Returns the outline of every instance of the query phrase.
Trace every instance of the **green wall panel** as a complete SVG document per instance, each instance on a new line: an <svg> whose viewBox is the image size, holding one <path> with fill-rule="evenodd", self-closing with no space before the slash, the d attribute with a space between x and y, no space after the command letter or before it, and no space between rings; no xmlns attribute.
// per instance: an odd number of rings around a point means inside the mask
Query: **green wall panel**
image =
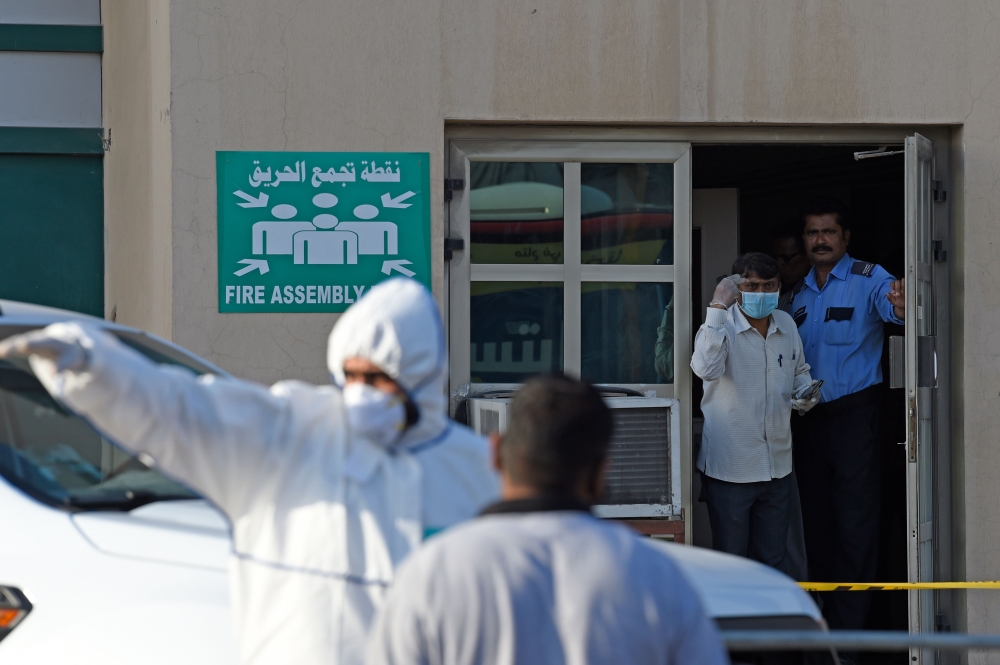
<svg viewBox="0 0 1000 665"><path fill-rule="evenodd" d="M102 26L8 24L0 23L0 50L19 51L64 52L84 52L101 53L103 49Z"/></svg>
<svg viewBox="0 0 1000 665"><path fill-rule="evenodd" d="M29 155L0 154L0 297L78 311L103 317L104 268L103 215L103 169L101 156Z"/></svg>
<svg viewBox="0 0 1000 665"><path fill-rule="evenodd" d="M83 154L104 155L102 137L104 130L100 128L60 128L38 127L0 127L0 153L43 154Z"/></svg>

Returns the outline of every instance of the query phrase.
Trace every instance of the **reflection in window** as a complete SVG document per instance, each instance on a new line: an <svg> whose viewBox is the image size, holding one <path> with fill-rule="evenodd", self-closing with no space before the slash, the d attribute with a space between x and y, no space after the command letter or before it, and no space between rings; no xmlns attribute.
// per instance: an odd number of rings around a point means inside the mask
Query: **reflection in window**
<svg viewBox="0 0 1000 665"><path fill-rule="evenodd" d="M593 383L673 383L673 283L632 283L616 282L586 283L582 284L581 315L582 378Z"/></svg>
<svg viewBox="0 0 1000 665"><path fill-rule="evenodd" d="M506 264L558 264L563 262L563 164L546 162L472 162L471 167L470 191L471 253L471 263Z"/></svg>
<svg viewBox="0 0 1000 665"><path fill-rule="evenodd" d="M99 435L83 420L68 412L52 399L24 362L0 362L0 473L8 482L49 503L77 508L109 508L157 500L198 498L189 490L155 471L128 453L114 447Z"/></svg>
<svg viewBox="0 0 1000 665"><path fill-rule="evenodd" d="M598 164L584 163L581 167L581 191L582 263L587 264L647 265L673 265L673 163L637 164Z"/></svg>
<svg viewBox="0 0 1000 665"><path fill-rule="evenodd" d="M481 383L516 383L536 374L561 370L563 366L563 284L554 282L471 282L471 381Z"/></svg>

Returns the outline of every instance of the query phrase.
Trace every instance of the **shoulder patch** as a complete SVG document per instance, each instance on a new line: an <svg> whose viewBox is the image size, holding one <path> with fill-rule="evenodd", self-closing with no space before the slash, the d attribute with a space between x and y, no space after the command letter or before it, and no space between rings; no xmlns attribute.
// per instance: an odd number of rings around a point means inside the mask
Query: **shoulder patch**
<svg viewBox="0 0 1000 665"><path fill-rule="evenodd" d="M877 264L861 261L855 261L852 265L850 272L853 274L857 274L869 277L873 272Z"/></svg>

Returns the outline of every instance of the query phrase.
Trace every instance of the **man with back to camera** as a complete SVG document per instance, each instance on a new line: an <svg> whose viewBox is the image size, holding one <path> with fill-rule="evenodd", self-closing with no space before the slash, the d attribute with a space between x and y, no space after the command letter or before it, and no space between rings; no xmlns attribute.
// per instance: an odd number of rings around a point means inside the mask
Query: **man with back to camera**
<svg viewBox="0 0 1000 665"><path fill-rule="evenodd" d="M880 491L879 392L884 322L902 324L905 314L904 281L895 279L880 266L852 259L846 252L851 235L849 210L838 200L828 197L810 201L802 208L803 240L813 267L795 293L791 309L814 377L823 380L820 404L802 419L795 419L796 470L800 485L810 577L815 582L873 582L877 564ZM870 601L868 592L832 592L823 595L823 613L832 629L862 629Z"/></svg>
<svg viewBox="0 0 1000 665"><path fill-rule="evenodd" d="M487 442L447 419L444 387L448 370L441 323L432 295L416 281L398 278L377 285L339 318L329 338L328 363L334 386L317 386L296 381L281 381L270 388L238 379L205 375L199 378L180 368L156 365L101 330L81 322L57 324L0 342L0 357L29 356L32 369L51 394L110 438L194 489L220 508L231 522L232 552L230 559L231 604L241 660L255 664L360 664L369 623L393 578L395 566L429 534L470 517L498 494L496 478L489 468Z"/></svg>
<svg viewBox="0 0 1000 665"><path fill-rule="evenodd" d="M480 517L431 540L404 563L369 636L367 665L525 665L537 663L668 665L720 665L729 662L713 623L706 615L695 591L661 548L669 547L640 536L621 524L596 519L589 508L602 495L612 423L610 411L594 387L561 375L532 378L518 391L511 408L510 427L504 435L492 434L494 466L501 471L502 501L484 510Z"/></svg>
<svg viewBox="0 0 1000 665"><path fill-rule="evenodd" d="M792 408L805 412L819 402L795 325L788 313L777 310L780 282L778 265L773 258L761 253L747 253L733 263L733 275L720 281L701 327L696 335L691 367L704 382L703 412L704 426L697 466L702 473L702 489L708 508L714 549L754 559L784 572L792 485L792 442L790 422Z"/></svg>

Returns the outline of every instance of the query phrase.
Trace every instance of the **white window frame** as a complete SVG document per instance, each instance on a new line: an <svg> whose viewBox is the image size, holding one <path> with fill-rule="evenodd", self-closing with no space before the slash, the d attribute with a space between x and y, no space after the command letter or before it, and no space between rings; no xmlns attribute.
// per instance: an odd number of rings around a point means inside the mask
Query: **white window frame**
<svg viewBox="0 0 1000 665"><path fill-rule="evenodd" d="M685 303L690 301L691 177L690 144L685 142L588 142L457 140L450 142L448 177L464 180L465 188L454 192L450 203L447 236L465 241L465 250L455 252L449 267L449 331L452 391L470 383L471 373L470 350L470 284L475 281L559 281L564 285L563 372L578 377L581 371L581 283L586 282L625 282L674 283L674 302ZM469 248L470 234L469 181L470 165L472 161L509 162L564 162L564 263L560 265L471 264ZM674 265L581 265L580 188L581 163L672 163L674 167ZM616 384L644 391L655 391L657 397L682 398L690 383L685 360L690 357L691 327L689 306L674 306L675 384Z"/></svg>

